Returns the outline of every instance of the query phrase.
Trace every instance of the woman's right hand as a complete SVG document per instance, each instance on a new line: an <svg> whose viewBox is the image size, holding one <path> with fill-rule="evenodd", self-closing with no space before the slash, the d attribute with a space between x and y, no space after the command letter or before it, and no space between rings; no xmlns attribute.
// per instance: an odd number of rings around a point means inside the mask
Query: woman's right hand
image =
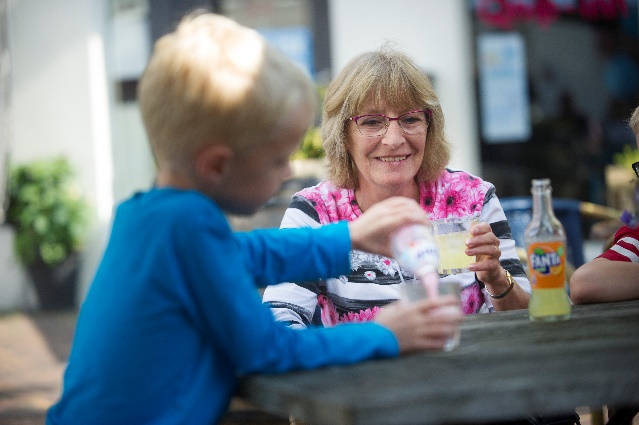
<svg viewBox="0 0 639 425"><path fill-rule="evenodd" d="M443 349L448 339L453 336L463 319L463 315L458 299L451 295L447 295L434 298L426 299L411 303L400 301L390 304L382 309L377 315L374 321L392 331L395 335L399 343L400 353L405 353L424 350L439 350Z"/></svg>

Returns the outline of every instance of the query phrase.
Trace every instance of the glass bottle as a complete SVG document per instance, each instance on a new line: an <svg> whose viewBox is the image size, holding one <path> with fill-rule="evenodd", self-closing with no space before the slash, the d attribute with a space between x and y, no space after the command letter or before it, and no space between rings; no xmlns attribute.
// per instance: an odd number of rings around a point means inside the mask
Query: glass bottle
<svg viewBox="0 0 639 425"><path fill-rule="evenodd" d="M524 240L526 247L532 290L529 303L529 319L535 321L551 321L564 320L570 318L571 303L566 290L565 274L566 258L566 233L561 223L555 216L552 201L552 189L550 179L534 179L531 183L531 190L533 202L533 211L532 218L525 231Z"/></svg>
<svg viewBox="0 0 639 425"><path fill-rule="evenodd" d="M391 243L394 257L402 268L406 269L417 278L412 281L405 282L403 296L409 301L415 301L427 297L436 297L439 291L439 275L438 271L439 259L439 250L434 238L432 226L420 225L410 225L402 228L393 235Z"/></svg>

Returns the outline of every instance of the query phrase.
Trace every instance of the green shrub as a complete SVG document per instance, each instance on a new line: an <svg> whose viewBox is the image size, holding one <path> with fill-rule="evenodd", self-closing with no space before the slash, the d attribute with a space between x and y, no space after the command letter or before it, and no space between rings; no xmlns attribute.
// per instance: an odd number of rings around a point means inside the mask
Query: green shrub
<svg viewBox="0 0 639 425"><path fill-rule="evenodd" d="M51 159L41 160L16 166L11 169L9 179L9 204L7 214L7 221L15 230L15 251L18 258L25 266L31 265L39 258L51 266L61 263L72 253L81 250L88 222L88 205L81 196L78 187L73 181L74 173L68 161L63 156Z"/></svg>
<svg viewBox="0 0 639 425"><path fill-rule="evenodd" d="M298 150L293 154L291 159L319 159L324 157L325 153L323 149L319 126L312 126L306 133ZM316 88L317 97L320 104L322 104L324 100L327 86L321 85L317 85ZM320 117L316 116L316 122L319 122Z"/></svg>
<svg viewBox="0 0 639 425"><path fill-rule="evenodd" d="M292 159L304 159L323 158L325 154L322 145L322 141L319 128L317 127L311 127L306 133L298 150L293 154Z"/></svg>
<svg viewBox="0 0 639 425"><path fill-rule="evenodd" d="M613 160L614 164L630 169L632 164L639 161L639 150L628 145L625 145L622 152L616 153L613 154Z"/></svg>

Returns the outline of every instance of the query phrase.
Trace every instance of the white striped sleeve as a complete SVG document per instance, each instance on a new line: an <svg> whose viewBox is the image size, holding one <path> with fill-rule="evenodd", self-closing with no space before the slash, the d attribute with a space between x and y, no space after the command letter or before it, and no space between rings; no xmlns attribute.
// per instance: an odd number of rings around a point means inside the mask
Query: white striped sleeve
<svg viewBox="0 0 639 425"><path fill-rule="evenodd" d="M517 284L528 293L531 293L531 286L525 270L520 260L512 234L505 215L497 196L493 192L489 192L481 213L480 220L490 223L494 234L499 238L501 254L500 262L503 267L510 272Z"/></svg>
<svg viewBox="0 0 639 425"><path fill-rule="evenodd" d="M269 285L265 290L263 296L262 301L269 306L276 320L287 323L291 328L304 328L310 325L317 305L317 293L310 289L316 286L311 282L300 283L286 282L275 285ZM300 209L288 207L285 211L280 228L297 228L306 227L317 228L321 225Z"/></svg>
<svg viewBox="0 0 639 425"><path fill-rule="evenodd" d="M639 252L639 242L637 239L627 236L622 238L614 245L610 249L625 257L630 261L635 263L639 263L639 257L636 252Z"/></svg>

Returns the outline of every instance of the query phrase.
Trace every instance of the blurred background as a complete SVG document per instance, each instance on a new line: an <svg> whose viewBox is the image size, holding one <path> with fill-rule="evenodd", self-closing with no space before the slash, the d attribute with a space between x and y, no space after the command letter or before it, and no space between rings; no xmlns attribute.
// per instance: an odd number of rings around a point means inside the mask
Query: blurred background
<svg viewBox="0 0 639 425"><path fill-rule="evenodd" d="M554 195L624 209L631 175L628 162L638 161L634 137L626 122L639 100L639 11L635 0L299 0L0 0L0 204L0 304L0 311L37 308L37 297L24 269L13 253L14 227L4 221L8 208L10 171L18 165L52 157L64 157L76 174L75 189L89 204L88 224L80 254L74 303L81 303L105 244L114 205L153 182L154 167L136 104L136 86L156 39L173 29L182 16L198 7L223 14L256 29L306 70L316 82L319 95L330 80L356 53L377 48L388 39L412 56L432 78L446 117L446 132L454 147L451 167L464 169L496 184L498 196L529 196L530 178L551 177ZM306 146L295 158L321 160L321 152ZM311 133L307 144L318 144L318 138Z"/></svg>

